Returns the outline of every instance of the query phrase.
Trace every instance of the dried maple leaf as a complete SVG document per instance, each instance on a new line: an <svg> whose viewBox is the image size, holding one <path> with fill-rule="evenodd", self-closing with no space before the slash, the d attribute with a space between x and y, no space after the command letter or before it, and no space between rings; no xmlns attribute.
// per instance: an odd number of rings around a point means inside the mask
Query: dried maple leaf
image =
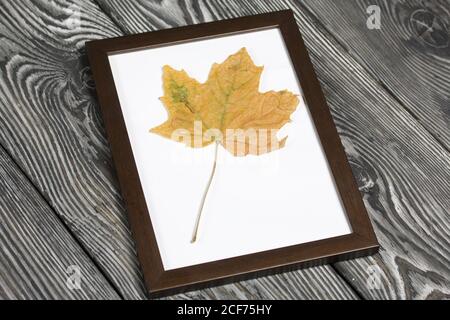
<svg viewBox="0 0 450 320"><path fill-rule="evenodd" d="M170 118L164 123L150 131L173 140L179 140L180 135L173 133L182 128L188 137L182 141L192 147L204 147L216 141L235 156L241 156L251 154L259 155L284 147L287 138L279 141L275 134L289 121L299 102L297 96L285 90L278 92L273 91L262 93L258 91L263 68L255 65L244 47L237 53L232 55L221 64L213 64L208 80L203 84L189 77L185 70L179 71L175 70L169 66L163 66L163 79L164 95L161 99L167 110ZM201 124L201 129L195 126L196 122ZM203 130L209 131L211 134L203 134Z"/></svg>
<svg viewBox="0 0 450 320"><path fill-rule="evenodd" d="M163 83L164 95L161 99L168 112L168 120L160 126L153 128L151 132L176 141L182 141L191 147L204 147L216 142L215 160L211 176L204 194L196 223L192 243L196 240L200 218L204 203L216 169L218 147L219 143L234 156L259 155L285 147L287 137L280 141L277 137L277 131L290 121L291 114L296 110L299 100L297 96L290 92L285 90L279 92L271 91L263 93L259 92L260 79L264 68L254 64L246 49L242 48L239 52L230 56L222 63L213 65L207 81L203 84L190 77L184 70L178 71L167 65L163 67Z"/></svg>

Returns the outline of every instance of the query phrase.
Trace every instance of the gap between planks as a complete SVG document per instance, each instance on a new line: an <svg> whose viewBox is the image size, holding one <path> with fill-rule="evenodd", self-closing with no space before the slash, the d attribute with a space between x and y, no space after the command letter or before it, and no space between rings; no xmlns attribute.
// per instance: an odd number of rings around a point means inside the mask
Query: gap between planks
<svg viewBox="0 0 450 320"><path fill-rule="evenodd" d="M124 298L120 291L101 267L92 257L88 250L83 246L73 232L68 226L56 212L54 208L48 200L43 194L37 187L20 165L11 155L8 150L7 150L0 141L0 148L7 156L10 160L16 167L19 172L32 188L35 193L45 202L49 209L56 218L60 223L64 229L73 240L78 246L83 253L88 257L91 262L103 276L107 282L113 289L120 299L124 300Z"/></svg>
<svg viewBox="0 0 450 320"><path fill-rule="evenodd" d="M328 36L341 46L341 48L354 58L356 62L360 67L366 71L368 75L384 89L392 98L398 102L405 112L415 119L419 126L425 130L442 148L446 150L450 157L450 149L430 130L421 122L419 117L414 113L414 111L409 109L386 84L376 77L373 74L365 65L359 61L359 57L353 54L352 50L340 39L319 19L317 15L313 12L306 6L300 2L298 5L319 25L327 32Z"/></svg>

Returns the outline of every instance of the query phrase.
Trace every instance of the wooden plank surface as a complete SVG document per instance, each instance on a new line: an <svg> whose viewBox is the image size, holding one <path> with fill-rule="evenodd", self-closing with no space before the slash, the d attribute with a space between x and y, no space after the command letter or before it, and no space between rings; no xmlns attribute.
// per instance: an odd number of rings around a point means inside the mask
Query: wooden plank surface
<svg viewBox="0 0 450 320"><path fill-rule="evenodd" d="M199 300L206 299L257 300L261 299L266 300L316 300L320 299L333 300L337 299L348 300L355 300L360 298L334 270L331 266L326 265L307 269L266 277L241 282L224 286L181 294L167 298L168 300L183 299L194 299Z"/></svg>
<svg viewBox="0 0 450 320"><path fill-rule="evenodd" d="M450 0L407 0L343 0L339 1L321 0L306 0L302 2L321 22L332 35L337 38L350 54L369 71L371 75L392 92L402 105L450 151ZM370 5L378 5L381 10L380 30L367 28L366 22L369 15L366 11Z"/></svg>
<svg viewBox="0 0 450 320"><path fill-rule="evenodd" d="M0 146L0 299L119 299L119 296L93 263L90 258L80 247L44 200L5 152ZM70 266L79 267L81 278L79 290L70 290L66 283L68 279L73 273L67 271Z"/></svg>
<svg viewBox="0 0 450 320"><path fill-rule="evenodd" d="M119 28L92 2L59 0L53 1L13 1L0 0L0 142L58 215L89 254L122 297L129 299L146 297L133 243L111 161L110 153L92 88L84 47L84 41L121 35ZM178 298L235 298L336 299L357 299L354 292L336 273L332 267L324 266L301 271L182 295Z"/></svg>
<svg viewBox="0 0 450 320"><path fill-rule="evenodd" d="M143 287L133 243L111 163L110 155L98 110L93 98L84 47L84 41L120 35L120 31L94 4L84 1L15 1L1 0L0 5L0 142L27 175L107 276L125 298L142 298L146 296Z"/></svg>
<svg viewBox="0 0 450 320"><path fill-rule="evenodd" d="M183 1L155 2L149 1L97 0L103 9L128 33L134 33L289 8L293 9L325 93L368 210L374 223L382 248L380 254L373 257L344 262L334 265L362 297L371 299L390 298L450 298L449 240L450 216L450 157L448 152L402 103L336 41L314 17L297 1Z"/></svg>

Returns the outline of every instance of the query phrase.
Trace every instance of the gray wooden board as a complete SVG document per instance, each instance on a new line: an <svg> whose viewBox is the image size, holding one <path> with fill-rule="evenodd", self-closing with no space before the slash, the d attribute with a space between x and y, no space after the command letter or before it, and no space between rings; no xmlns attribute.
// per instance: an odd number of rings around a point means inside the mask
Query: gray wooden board
<svg viewBox="0 0 450 320"><path fill-rule="evenodd" d="M401 299L450 298L449 242L450 213L450 157L448 151L435 139L432 127L424 128L419 121L426 125L425 120L411 114L394 91L388 90L324 28L321 22L314 18L298 1L164 1L97 0L103 9L128 33L134 33L289 8L293 9L326 96L367 208L370 214L382 247L380 254L370 257L339 263L334 265L362 297L371 299L392 298ZM382 55L383 49L374 47L373 50ZM341 12L344 18L352 13ZM444 118L436 116L436 123ZM444 78L440 86L447 85Z"/></svg>
<svg viewBox="0 0 450 320"><path fill-rule="evenodd" d="M0 146L0 299L116 299L120 298L112 287L93 263L90 258L79 246L45 201ZM76 278L80 274L80 281L77 285Z"/></svg>
<svg viewBox="0 0 450 320"><path fill-rule="evenodd" d="M389 89L406 109L410 112L450 151L450 0L444 0L357 0L342 0L338 1L322 0L307 0L302 2L339 41L353 57L357 59L381 84ZM371 5L378 5L380 9L380 29L367 29L367 20L369 16L366 9Z"/></svg>
<svg viewBox="0 0 450 320"><path fill-rule="evenodd" d="M93 98L84 51L84 42L88 40L121 35L118 29L93 3L82 1L12 1L2 0L0 7L0 142L19 165L92 257L111 282L119 289L125 298L141 298L145 296L134 248L110 159L110 155L97 107Z"/></svg>
<svg viewBox="0 0 450 320"><path fill-rule="evenodd" d="M84 41L122 35L120 29L93 2L58 0L14 1L0 0L0 142L76 238L78 242L94 260L99 269L124 298L146 298L145 290L126 216L113 168L109 150L95 96L84 49ZM182 295L178 298L244 298L353 299L358 297L330 265L299 271ZM18 278L18 286L24 290L23 295L32 295ZM39 264L39 268L49 268L44 264ZM6 287L1 290L8 292Z"/></svg>

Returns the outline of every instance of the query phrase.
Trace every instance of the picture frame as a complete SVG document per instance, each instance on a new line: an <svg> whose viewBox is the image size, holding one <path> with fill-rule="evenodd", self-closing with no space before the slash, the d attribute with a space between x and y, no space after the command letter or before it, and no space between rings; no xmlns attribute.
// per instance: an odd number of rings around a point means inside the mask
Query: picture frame
<svg viewBox="0 0 450 320"><path fill-rule="evenodd" d="M241 280L369 255L377 252L379 247L375 234L327 104L291 10L282 11L115 38L88 42L86 46L112 154L148 292L153 298L185 291L224 284ZM131 124L147 116L148 110L165 110L160 101L146 94L161 95L163 85L155 85L150 79L161 79L164 58L176 64L179 57L197 64L204 62L206 69L212 65L205 62L211 54L225 58L236 51L222 52L241 43L249 46L252 58L259 59L273 71L274 79L280 73L279 82L293 77L299 86L304 106L304 119L311 118L310 127L303 122L301 126L311 128L305 136L316 137L318 147L324 160L322 166L310 170L324 173L323 184L296 178L303 187L305 200L310 202L309 208L317 208L314 234L309 237L316 240L296 243L297 231L291 227L296 218L292 214L284 216L281 209L264 212L265 208L272 208L271 197L263 196L235 201L235 208L244 203L250 208L258 198L262 203L258 207L265 222L260 222L257 213L240 226L230 221L230 229L237 227L236 236L229 230L214 244L197 251L189 249L189 244L170 243L181 234L170 229L170 224L184 219L184 209L170 211L171 221L166 219L169 211L161 209L157 215L152 216L151 203L166 201L168 208L178 200L169 201L171 196L177 198L177 194L166 195L162 193L148 201L148 194L157 193L158 185L164 185L158 172L171 172L170 161L151 162L163 152L159 150L145 151L145 139L159 139L153 146L172 143L155 136L142 128L135 132ZM285 198L288 204L282 208L303 208L302 194ZM143 92L141 100L151 100L139 116L133 114L139 92ZM265 58L260 52L274 55L283 50L285 57ZM312 151L302 150L300 159L308 158ZM277 231L267 232L269 224L277 225ZM293 162L290 176L294 176L298 166ZM144 174L147 161L153 166ZM340 205L344 214L333 212ZM334 224L342 227L331 226L326 217L330 217ZM268 237L258 233L259 228L265 231ZM231 194L234 187L228 187L226 194ZM151 177L158 177L159 183L152 182ZM269 50L251 49L267 46ZM236 243L244 243L241 249L236 247ZM286 222L274 221L281 216ZM321 222L327 233L321 233ZM282 41L284 48L276 48ZM236 188L245 183L236 182ZM249 230L247 239L243 230ZM287 63L292 70L287 73ZM149 72L142 71L148 65ZM271 178L279 179L275 173ZM229 202L221 200L224 206ZM307 211L303 217L310 217ZM224 221L223 214L218 221ZM189 165L184 171L190 171Z"/></svg>

